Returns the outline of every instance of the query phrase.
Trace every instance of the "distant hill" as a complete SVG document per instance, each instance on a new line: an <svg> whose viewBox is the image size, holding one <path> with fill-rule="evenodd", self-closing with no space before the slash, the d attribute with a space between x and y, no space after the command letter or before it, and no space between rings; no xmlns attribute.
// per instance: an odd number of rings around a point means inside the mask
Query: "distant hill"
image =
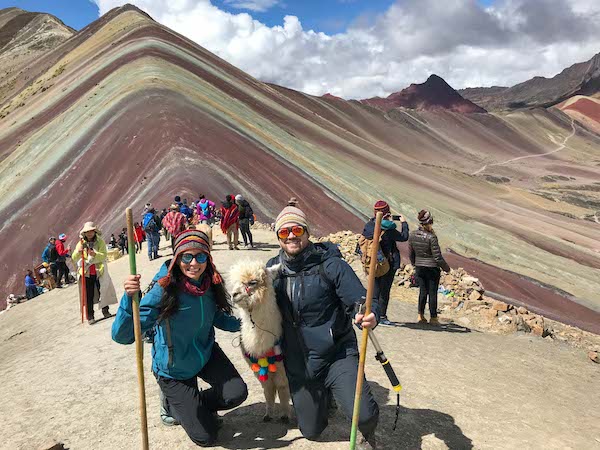
<svg viewBox="0 0 600 450"><path fill-rule="evenodd" d="M54 49L75 34L76 31L66 25L59 19L49 14L25 11L18 8L13 7L0 10L0 104L2 104L8 94L13 90L17 79L26 77L24 73L29 65L48 52Z"/></svg>
<svg viewBox="0 0 600 450"><path fill-rule="evenodd" d="M362 103L387 111L398 107L402 107L410 109L430 111L443 110L451 111L461 113L485 113L486 110L464 98L443 79L433 73L423 84L412 84L407 88L399 92L392 94L386 98L377 97L368 99L361 100Z"/></svg>
<svg viewBox="0 0 600 450"><path fill-rule="evenodd" d="M537 76L529 80L511 87L470 88L459 90L459 94L489 110L510 110L526 108L545 107L553 106L576 95L592 96L600 93L600 52L587 62L578 63L571 66L552 78L541 77Z"/></svg>

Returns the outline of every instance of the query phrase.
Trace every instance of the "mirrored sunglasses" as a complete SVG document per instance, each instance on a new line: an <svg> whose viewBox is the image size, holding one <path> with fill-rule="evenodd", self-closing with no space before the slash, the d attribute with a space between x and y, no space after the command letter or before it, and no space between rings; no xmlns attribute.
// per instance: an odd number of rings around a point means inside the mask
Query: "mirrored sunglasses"
<svg viewBox="0 0 600 450"><path fill-rule="evenodd" d="M185 253L181 255L181 261L185 264L189 264L195 259L198 264L202 264L206 262L208 258L208 255L204 253L199 253L195 255L189 253Z"/></svg>
<svg viewBox="0 0 600 450"><path fill-rule="evenodd" d="M298 225L286 228L281 228L277 233L278 238L281 239L285 239L289 237L291 233L292 234L296 237L301 237L306 231L305 227Z"/></svg>

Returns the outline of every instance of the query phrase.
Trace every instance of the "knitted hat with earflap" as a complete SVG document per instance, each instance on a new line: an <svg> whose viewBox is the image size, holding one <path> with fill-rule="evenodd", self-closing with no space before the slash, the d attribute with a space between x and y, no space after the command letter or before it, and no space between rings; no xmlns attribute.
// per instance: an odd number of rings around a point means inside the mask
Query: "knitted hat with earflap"
<svg viewBox="0 0 600 450"><path fill-rule="evenodd" d="M207 272L212 278L212 284L220 284L224 281L215 267L210 252L209 238L204 232L193 229L187 229L177 235L175 240L173 257L168 269L167 275L159 279L158 284L165 289L172 281L172 271L177 261L179 255L189 250L198 249L208 256L207 265Z"/></svg>
<svg viewBox="0 0 600 450"><path fill-rule="evenodd" d="M419 223L424 225L433 223L433 218L431 214L428 210L421 210L418 214L418 219Z"/></svg>
<svg viewBox="0 0 600 450"><path fill-rule="evenodd" d="M383 201L384 200L380 200L376 202L374 206L374 210L375 214L378 212L382 212L384 216L390 213L390 208L387 202Z"/></svg>
<svg viewBox="0 0 600 450"><path fill-rule="evenodd" d="M279 231L282 227L288 226L299 225L305 227L308 232L309 230L308 222L304 212L295 206L286 206L280 213L277 218L275 224L275 231Z"/></svg>

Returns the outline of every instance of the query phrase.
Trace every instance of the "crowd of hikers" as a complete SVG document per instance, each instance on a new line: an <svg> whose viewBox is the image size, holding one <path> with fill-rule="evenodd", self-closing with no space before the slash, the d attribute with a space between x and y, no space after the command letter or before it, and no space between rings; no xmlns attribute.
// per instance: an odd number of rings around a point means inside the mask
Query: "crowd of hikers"
<svg viewBox="0 0 600 450"><path fill-rule="evenodd" d="M374 206L372 218L366 222L356 248L366 272L375 271L375 286L371 313L365 317L360 306L365 303L366 291L358 277L342 256L337 246L329 242L313 243L308 218L294 198L280 212L273 226L280 248L279 254L266 263L267 267L279 266L273 287L282 318L281 350L300 432L308 439L318 439L327 426L329 412L333 402L348 418L352 417L359 356L355 328L394 325L386 316L395 272L400 268L399 243L407 241L419 286L418 323L426 323L425 308L429 302L430 324L437 325L437 293L441 270L451 270L441 254L430 211L421 210L417 218L420 227L411 233L403 215L392 215L388 203L379 200ZM248 389L242 377L215 340L215 327L230 332L239 332L241 323L233 314L232 303L223 278L212 257L212 226L219 223L230 250L239 250L238 233L240 229L246 246L255 247L250 227L255 219L251 205L240 195L227 195L220 208L202 195L190 205L177 195L169 208L158 213L150 203L146 205L140 222L136 224L136 251L141 252L143 241L147 242L149 260L157 258L161 231L171 241L172 257L162 265L143 293L141 275L129 275L124 282L124 290L112 328L112 340L122 344L134 343L133 295L140 293L140 318L142 331L152 343L152 370L160 389L162 422L166 425L181 425L192 441L200 446L215 446L222 419L217 413L238 406L247 399ZM86 222L82 228L74 251L64 245L67 236L51 237L42 257L58 286L70 283L66 258L71 257L77 268L77 280L85 279L88 321L94 323L94 305L98 304L104 317L110 317L109 305L118 303L106 262L107 246L94 222ZM361 434L357 449L376 449L376 431L380 410L367 383L363 383L358 426ZM379 211L383 214L382 229L376 261L369 258L374 241L375 217ZM110 244L125 253L127 249L127 236L125 228L118 237L111 235ZM26 277L27 292L33 293L33 275L29 272ZM210 385L208 389L198 389L198 377Z"/></svg>

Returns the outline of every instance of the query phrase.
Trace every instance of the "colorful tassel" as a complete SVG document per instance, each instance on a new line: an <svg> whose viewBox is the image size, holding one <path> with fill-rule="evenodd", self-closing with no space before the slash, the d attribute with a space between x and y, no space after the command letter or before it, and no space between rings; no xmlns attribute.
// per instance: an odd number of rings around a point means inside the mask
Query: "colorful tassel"
<svg viewBox="0 0 600 450"><path fill-rule="evenodd" d="M251 366L251 370L254 372L258 372L260 370L260 366L256 363L253 363Z"/></svg>
<svg viewBox="0 0 600 450"><path fill-rule="evenodd" d="M268 368L269 372L273 373L277 371L277 368L275 364L269 364Z"/></svg>

